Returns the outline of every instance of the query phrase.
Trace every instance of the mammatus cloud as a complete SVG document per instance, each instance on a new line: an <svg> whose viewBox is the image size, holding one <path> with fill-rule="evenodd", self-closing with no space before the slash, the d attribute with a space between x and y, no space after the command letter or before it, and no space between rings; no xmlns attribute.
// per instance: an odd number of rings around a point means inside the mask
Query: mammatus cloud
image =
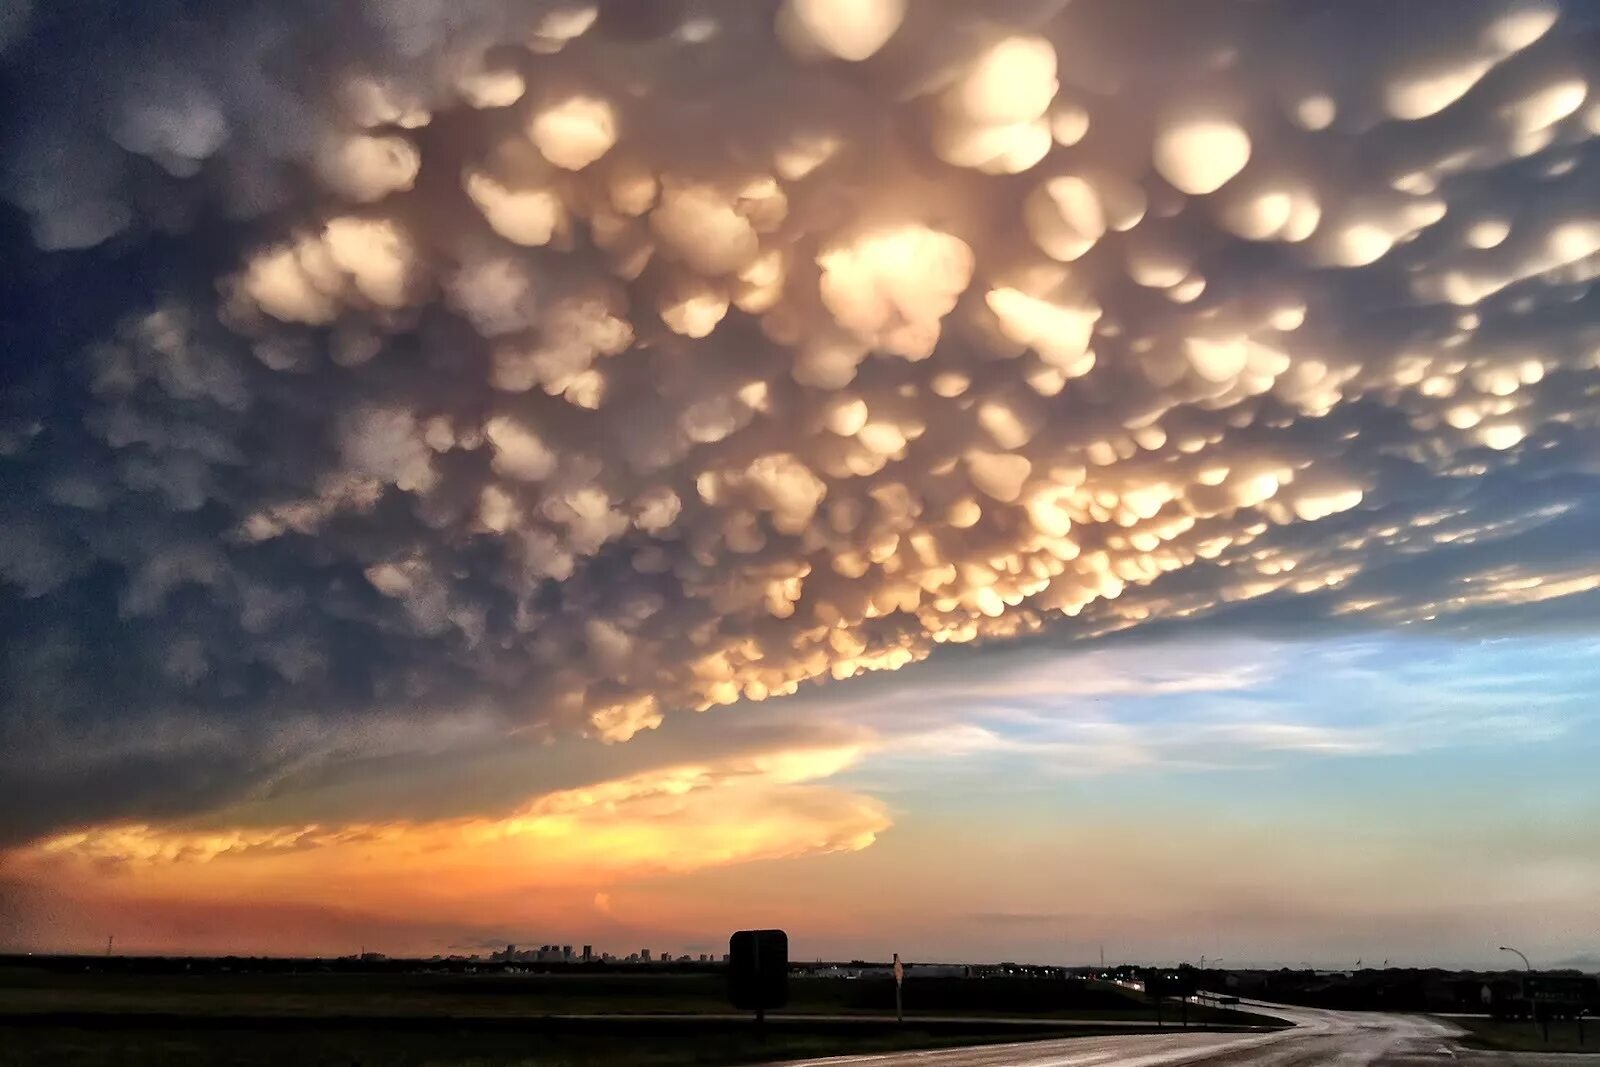
<svg viewBox="0 0 1600 1067"><path fill-rule="evenodd" d="M0 427L0 585L6 630L1 738L23 837L56 825L218 804L363 718L473 715L620 742L676 711L791 694L804 682L906 666L943 644L1002 640L1047 629L1071 637L1214 614L1247 601L1384 625L1557 600L1588 605L1594 584L1576 535L1592 523L1600 330L1589 295L1600 261L1592 18L1557 1L1189 3L1148 14L1111 0L542 2L378 0L343 6L243 2L111 16L85 0L13 18L0 35L19 110L2 189L33 235L37 278L119 278L139 291L90 323L18 320L34 357ZM206 765L136 743L158 723L221 734L226 757Z"/></svg>

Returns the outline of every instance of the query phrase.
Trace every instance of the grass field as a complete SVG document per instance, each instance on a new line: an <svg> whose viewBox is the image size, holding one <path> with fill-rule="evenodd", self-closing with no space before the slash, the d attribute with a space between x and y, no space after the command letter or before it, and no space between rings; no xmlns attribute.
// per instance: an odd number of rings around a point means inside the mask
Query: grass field
<svg viewBox="0 0 1600 1067"><path fill-rule="evenodd" d="M262 1020L206 1019L178 1020L163 1016L40 1026L0 1024L0 1065L53 1064L74 1067L170 1064L219 1064L243 1067L271 1064L335 1064L374 1067L437 1065L525 1065L541 1067L674 1067L728 1065L854 1052L871 1052L1071 1036L1071 1027L985 1027L981 1024L895 1026L893 1022L831 1023L789 1020L769 1023L759 1032L753 1023L687 1018L676 1020L622 1020L574 1025L538 1020L375 1020L369 1017Z"/></svg>
<svg viewBox="0 0 1600 1067"><path fill-rule="evenodd" d="M1550 1022L1548 1027L1549 1041L1545 1041L1543 1029L1528 1021L1499 1021L1490 1019L1451 1017L1445 1021L1467 1030L1462 1044L1487 1050L1508 1051L1582 1052L1600 1053L1600 1019L1586 1019L1582 1030L1586 1041L1580 1044L1578 1024L1573 1021Z"/></svg>
<svg viewBox="0 0 1600 1067"><path fill-rule="evenodd" d="M717 975L360 974L124 974L96 972L65 974L16 968L0 970L0 1015L52 1012L163 1013L204 1016L265 1015L419 1015L481 1018L594 1013L655 1014L700 1014L728 1012L724 979ZM1135 1023L1155 1020L1155 1009L1139 996L1110 984L1022 978L958 979L909 979L904 989L905 1011L913 1015L988 1015L1059 1019L1117 1019ZM888 979L817 978L792 980L787 1014L886 1015L894 1011L894 988ZM1264 1018L1190 1005L1190 1023L1242 1024L1271 1023ZM1169 1003L1163 1013L1168 1022L1177 1018L1178 1008Z"/></svg>
<svg viewBox="0 0 1600 1067"><path fill-rule="evenodd" d="M1093 1028L1092 1033L1143 1031L1154 1019L1152 1007L1118 987L1072 981L1031 979L925 979L906 982L906 1014L935 1018L898 1025L892 1020L893 984L869 979L807 979L791 981L791 1005L758 1030L752 1021L710 1018L728 1010L722 977L708 974L480 975L415 973L193 974L66 973L13 968L0 970L0 1065L219 1064L501 1065L659 1067L736 1064L823 1055L1068 1036L1087 1031L1073 1020L1115 1019L1117 1029ZM1191 1023L1262 1024L1274 1020L1189 1007ZM1170 1004L1164 1016L1173 1024L1177 1008ZM994 1016L995 1022L970 1021L969 1016ZM602 1012L608 1018L572 1018Z"/></svg>

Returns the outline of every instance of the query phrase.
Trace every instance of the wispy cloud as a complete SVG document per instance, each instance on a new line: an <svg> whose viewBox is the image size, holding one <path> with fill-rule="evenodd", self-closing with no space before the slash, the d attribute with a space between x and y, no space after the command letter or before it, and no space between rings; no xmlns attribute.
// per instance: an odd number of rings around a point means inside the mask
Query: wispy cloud
<svg viewBox="0 0 1600 1067"><path fill-rule="evenodd" d="M1217 770L1268 766L1289 758L1398 756L1438 749L1549 741L1593 718L1585 695L1600 676L1592 661L1553 641L1505 646L1419 639L1357 637L1308 643L1229 638L1212 641L1142 642L1087 652L1036 650L1012 657L1004 676L976 681L963 670L942 671L936 665L907 680L880 680L839 702L808 701L807 715L843 714L881 738L871 759L877 765L1024 763L1047 776L1091 776L1154 768Z"/></svg>

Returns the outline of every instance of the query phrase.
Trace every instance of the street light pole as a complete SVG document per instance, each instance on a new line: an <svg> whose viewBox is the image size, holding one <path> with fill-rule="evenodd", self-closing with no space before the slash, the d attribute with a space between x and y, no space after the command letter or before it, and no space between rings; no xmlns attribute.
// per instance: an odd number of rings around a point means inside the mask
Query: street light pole
<svg viewBox="0 0 1600 1067"><path fill-rule="evenodd" d="M1530 1017L1537 1031L1539 1027L1538 1012L1524 981L1523 987L1524 997L1527 1003ZM1518 949L1507 946L1500 946L1499 950L1516 954L1521 958L1528 973L1532 974L1533 970L1527 956Z"/></svg>
<svg viewBox="0 0 1600 1067"><path fill-rule="evenodd" d="M1530 973L1534 972L1527 956L1522 952L1515 948L1507 946L1500 946L1499 951L1511 952L1519 956L1524 963L1526 970Z"/></svg>

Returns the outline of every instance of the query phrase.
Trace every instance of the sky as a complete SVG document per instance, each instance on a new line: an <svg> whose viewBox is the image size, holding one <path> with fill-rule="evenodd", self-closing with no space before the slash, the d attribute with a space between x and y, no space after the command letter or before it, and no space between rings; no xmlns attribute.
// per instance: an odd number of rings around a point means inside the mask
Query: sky
<svg viewBox="0 0 1600 1067"><path fill-rule="evenodd" d="M291 954L484 952L511 942L720 953L734 928L783 926L799 957L1048 962L1222 960L1235 965L1502 964L1505 943L1543 963L1598 968L1600 692L1600 214L1600 23L1578 0L985 0L359 0L21 2L0 14L0 950Z"/></svg>

